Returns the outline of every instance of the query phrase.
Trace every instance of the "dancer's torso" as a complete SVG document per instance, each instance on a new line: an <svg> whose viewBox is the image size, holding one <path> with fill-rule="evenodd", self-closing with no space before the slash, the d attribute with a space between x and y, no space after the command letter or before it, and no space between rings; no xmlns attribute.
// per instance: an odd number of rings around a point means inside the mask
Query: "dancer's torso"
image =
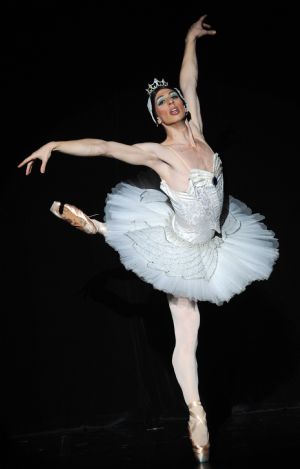
<svg viewBox="0 0 300 469"><path fill-rule="evenodd" d="M168 184L166 180L161 179L160 189L167 194L170 199L175 213L172 222L174 231L182 238L193 243L203 243L209 241L215 235L215 231L220 233L220 220L223 204L223 182L222 163L217 153L208 156L203 161L211 162L209 169L204 169L197 167L189 167L182 155L172 147L168 149L186 166L184 173L187 178L187 184L184 190L176 190ZM198 163L200 160L193 160Z"/></svg>

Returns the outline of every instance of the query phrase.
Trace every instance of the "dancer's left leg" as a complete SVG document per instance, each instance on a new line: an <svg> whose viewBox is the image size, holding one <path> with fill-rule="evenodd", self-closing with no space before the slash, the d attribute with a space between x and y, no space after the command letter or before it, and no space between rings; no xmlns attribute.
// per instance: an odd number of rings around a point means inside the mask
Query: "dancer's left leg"
<svg viewBox="0 0 300 469"><path fill-rule="evenodd" d="M175 347L173 352L172 361L173 366L176 377L183 393L184 398L187 405L191 402L199 399L198 382L198 373L196 356L196 352L198 341L198 332L200 324L200 316L197 303L185 298L179 298L168 295L168 300L174 326L175 338Z"/></svg>
<svg viewBox="0 0 300 469"><path fill-rule="evenodd" d="M206 419L206 415L200 400L198 386L198 368L197 364L196 353L198 342L198 332L200 324L200 316L197 303L185 298L179 298L168 296L169 305L173 320L176 343L172 358L172 362L177 380L180 386L190 414L188 427L194 453L199 462L206 462L209 458L209 434Z"/></svg>

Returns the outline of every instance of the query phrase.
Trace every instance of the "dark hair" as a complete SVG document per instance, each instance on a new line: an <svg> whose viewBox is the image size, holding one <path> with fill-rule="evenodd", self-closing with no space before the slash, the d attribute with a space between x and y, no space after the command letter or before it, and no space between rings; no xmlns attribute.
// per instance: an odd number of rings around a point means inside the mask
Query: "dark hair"
<svg viewBox="0 0 300 469"><path fill-rule="evenodd" d="M157 118L157 115L155 111L155 98L159 90L160 91L162 89L170 89L175 91L175 92L179 91L179 97L182 101L186 109L186 117L188 120L188 122L191 118L191 115L189 111L188 112L188 107L186 102L185 99L182 98L183 94L180 88L176 86L159 86L161 87L157 87L151 94L150 99L151 99L152 111L154 117Z"/></svg>

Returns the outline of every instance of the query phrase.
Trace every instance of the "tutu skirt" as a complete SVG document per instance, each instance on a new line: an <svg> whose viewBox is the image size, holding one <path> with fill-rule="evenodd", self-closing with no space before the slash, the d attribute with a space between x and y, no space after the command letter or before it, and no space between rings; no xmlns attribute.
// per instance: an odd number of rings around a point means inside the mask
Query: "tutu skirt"
<svg viewBox="0 0 300 469"><path fill-rule="evenodd" d="M253 281L268 279L278 256L278 243L273 231L269 230L262 221L264 216L257 213L252 213L251 209L238 199L229 196L227 212L222 223L221 233L205 243L191 243L178 237L172 227L173 209L168 197L158 189L145 189L122 181L114 187L107 197L104 212L107 231L105 235L105 241L119 253L120 260L127 270L133 271L136 275L156 289L178 297L185 297L195 301L207 301L219 305L230 300L233 296L240 293Z"/></svg>

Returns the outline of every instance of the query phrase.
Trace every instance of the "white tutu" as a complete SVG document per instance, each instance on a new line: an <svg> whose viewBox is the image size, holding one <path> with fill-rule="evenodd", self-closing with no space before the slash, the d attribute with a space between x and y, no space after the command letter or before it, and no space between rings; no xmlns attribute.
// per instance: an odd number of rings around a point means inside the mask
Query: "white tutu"
<svg viewBox="0 0 300 469"><path fill-rule="evenodd" d="M141 188L121 181L106 198L105 219L107 230L105 241L119 253L122 264L157 289L176 296L185 297L198 301L207 301L220 305L245 289L247 285L256 280L265 280L270 276L274 263L278 256L278 243L273 232L267 229L261 221L265 217L251 211L245 204L229 195L228 212L221 228L221 232L205 243L192 243L177 236L172 225L174 211L169 199L161 190Z"/></svg>

